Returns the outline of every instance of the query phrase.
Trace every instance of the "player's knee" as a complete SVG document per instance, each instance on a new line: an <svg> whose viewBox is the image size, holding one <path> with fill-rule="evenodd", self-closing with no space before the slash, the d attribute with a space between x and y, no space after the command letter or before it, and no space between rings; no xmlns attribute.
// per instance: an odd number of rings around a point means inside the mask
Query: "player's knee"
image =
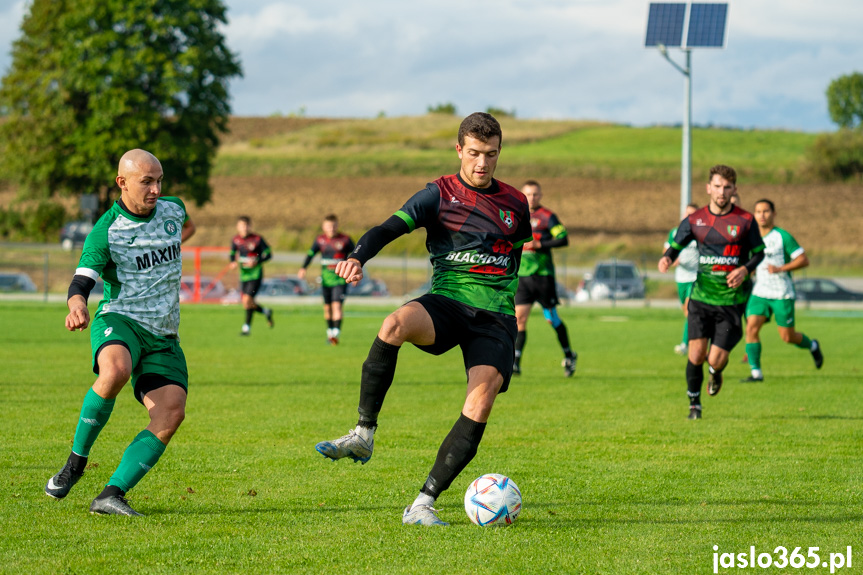
<svg viewBox="0 0 863 575"><path fill-rule="evenodd" d="M379 337L386 342L399 345L405 342L407 338L407 326L399 314L395 313L388 315L380 329Z"/></svg>
<svg viewBox="0 0 863 575"><path fill-rule="evenodd" d="M795 343L795 335L796 335L794 331L783 330L780 334L782 341L786 343Z"/></svg>
<svg viewBox="0 0 863 575"><path fill-rule="evenodd" d="M180 427L185 418L185 408L181 405L171 405L160 408L151 418L160 422L162 428L172 434Z"/></svg>
<svg viewBox="0 0 863 575"><path fill-rule="evenodd" d="M129 381L131 374L131 366L125 362L118 360L107 360L99 362L99 376L113 385L119 384L122 385Z"/></svg>

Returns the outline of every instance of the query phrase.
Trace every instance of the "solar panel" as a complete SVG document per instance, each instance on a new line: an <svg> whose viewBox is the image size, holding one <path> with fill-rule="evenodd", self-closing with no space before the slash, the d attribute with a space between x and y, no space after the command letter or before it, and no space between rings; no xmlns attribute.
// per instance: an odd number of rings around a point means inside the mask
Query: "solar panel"
<svg viewBox="0 0 863 575"><path fill-rule="evenodd" d="M724 42L728 3L691 3L686 47L724 47Z"/></svg>
<svg viewBox="0 0 863 575"><path fill-rule="evenodd" d="M649 7L648 23L645 44L646 48L661 45L678 47L682 45L684 22L686 14L686 3L651 3Z"/></svg>

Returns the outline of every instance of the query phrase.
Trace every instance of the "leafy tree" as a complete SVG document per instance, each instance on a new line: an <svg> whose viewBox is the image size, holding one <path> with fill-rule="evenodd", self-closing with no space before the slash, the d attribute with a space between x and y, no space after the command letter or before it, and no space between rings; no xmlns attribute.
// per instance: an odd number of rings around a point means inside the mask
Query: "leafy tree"
<svg viewBox="0 0 863 575"><path fill-rule="evenodd" d="M433 106L429 105L427 108L427 112L431 114L435 114L456 115L457 111L456 106L450 102L440 103Z"/></svg>
<svg viewBox="0 0 863 575"><path fill-rule="evenodd" d="M218 26L226 22L224 4L218 0L33 0L21 27L21 37L14 43L11 68L0 85L0 114L7 116L0 126L0 175L18 184L23 194L33 198L98 193L104 206L110 205L119 157L128 149L142 147L159 157L166 173L164 192L191 198L200 206L210 198L209 174L221 133L225 133L229 112L228 80L242 74L237 57L228 50Z"/></svg>
<svg viewBox="0 0 863 575"><path fill-rule="evenodd" d="M497 118L516 118L516 113L515 109L510 110L506 110L502 108L491 106L489 106L486 110L487 113Z"/></svg>
<svg viewBox="0 0 863 575"><path fill-rule="evenodd" d="M851 128L863 125L863 73L856 72L851 74L839 77L831 82L827 90L828 108L831 119L842 128Z"/></svg>

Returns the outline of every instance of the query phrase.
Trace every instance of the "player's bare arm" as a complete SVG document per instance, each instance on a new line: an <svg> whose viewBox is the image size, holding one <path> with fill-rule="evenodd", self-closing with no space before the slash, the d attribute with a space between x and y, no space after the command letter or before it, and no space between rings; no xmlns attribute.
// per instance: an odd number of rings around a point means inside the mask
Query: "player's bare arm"
<svg viewBox="0 0 863 575"><path fill-rule="evenodd" d="M362 264L356 258L350 258L343 261L339 261L336 265L335 272L338 276L344 279L348 283L359 282L363 277Z"/></svg>
<svg viewBox="0 0 863 575"><path fill-rule="evenodd" d="M70 331L81 331L89 325L90 319L89 311L87 307L86 301L83 296L77 295L73 295L67 302L69 313L66 318L65 323L66 329Z"/></svg>
<svg viewBox="0 0 863 575"><path fill-rule="evenodd" d="M670 257L664 256L659 259L658 265L658 271L661 273L666 273L673 263Z"/></svg>
<svg viewBox="0 0 863 575"><path fill-rule="evenodd" d="M776 266L772 264L768 265L768 272L773 273L790 272L808 267L809 263L808 257L803 253L793 260L781 266Z"/></svg>
<svg viewBox="0 0 863 575"><path fill-rule="evenodd" d="M187 219L184 223L182 227L181 239L181 243L186 241L194 235L196 231L196 227L191 219Z"/></svg>

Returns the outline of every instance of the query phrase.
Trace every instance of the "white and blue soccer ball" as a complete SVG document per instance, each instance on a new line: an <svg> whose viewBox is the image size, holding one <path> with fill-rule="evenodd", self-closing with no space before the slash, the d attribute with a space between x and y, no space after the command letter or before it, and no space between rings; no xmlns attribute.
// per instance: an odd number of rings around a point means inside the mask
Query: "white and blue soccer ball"
<svg viewBox="0 0 863 575"><path fill-rule="evenodd" d="M471 482L466 492L464 502L466 513L473 523L480 526L505 525L512 524L518 516L522 508L522 498L520 490L510 478L500 474L485 474Z"/></svg>

